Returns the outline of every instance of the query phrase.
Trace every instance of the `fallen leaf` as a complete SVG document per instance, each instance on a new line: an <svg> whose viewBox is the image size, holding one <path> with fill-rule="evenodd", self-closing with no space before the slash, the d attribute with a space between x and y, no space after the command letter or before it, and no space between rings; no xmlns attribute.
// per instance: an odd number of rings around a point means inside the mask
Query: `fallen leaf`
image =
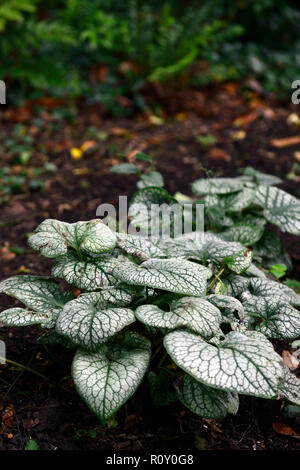
<svg viewBox="0 0 300 470"><path fill-rule="evenodd" d="M16 254L10 251L10 245L8 241L7 240L4 244L4 245L0 250L0 259L4 261L8 261L14 259L16 256Z"/></svg>
<svg viewBox="0 0 300 470"><path fill-rule="evenodd" d="M89 169L87 167L83 167L81 168L74 168L73 170L73 174L76 175L85 175L89 173Z"/></svg>
<svg viewBox="0 0 300 470"><path fill-rule="evenodd" d="M243 115L240 116L233 121L233 125L237 127L245 126L251 123L258 117L258 112L256 111L254 111L247 114Z"/></svg>
<svg viewBox="0 0 300 470"><path fill-rule="evenodd" d="M83 151L79 148L74 147L70 149L70 154L72 158L78 160L76 159L81 159L83 155Z"/></svg>
<svg viewBox="0 0 300 470"><path fill-rule="evenodd" d="M9 404L4 410L2 416L2 422L8 427L12 427L13 425L14 407L14 405L13 404Z"/></svg>
<svg viewBox="0 0 300 470"><path fill-rule="evenodd" d="M17 269L17 273L30 273L31 271L31 270L27 268L23 265L22 265Z"/></svg>
<svg viewBox="0 0 300 470"><path fill-rule="evenodd" d="M293 155L295 159L299 162L300 162L300 152L299 151L295 151Z"/></svg>
<svg viewBox="0 0 300 470"><path fill-rule="evenodd" d="M211 157L212 158L218 160L223 160L228 162L231 161L231 157L228 153L221 149L215 147L211 149L210 148L209 154Z"/></svg>
<svg viewBox="0 0 300 470"><path fill-rule="evenodd" d="M130 138L132 137L132 133L127 129L114 127L116 128L110 128L110 133L113 135L121 137Z"/></svg>
<svg viewBox="0 0 300 470"><path fill-rule="evenodd" d="M160 125L164 124L165 120L161 117L154 115L149 115L148 117L148 121L152 124L156 125Z"/></svg>
<svg viewBox="0 0 300 470"><path fill-rule="evenodd" d="M300 127L300 120L299 116L295 113L291 113L287 118L286 122L287 122L288 125L293 126Z"/></svg>
<svg viewBox="0 0 300 470"><path fill-rule="evenodd" d="M283 423L279 422L273 422L272 425L273 430L279 434L289 436L295 436L300 437L291 427Z"/></svg>
<svg viewBox="0 0 300 470"><path fill-rule="evenodd" d="M86 141L81 145L80 150L82 150L82 152L84 152L88 150L92 150L91 149L96 147L97 145L97 143L95 141L91 140L87 141Z"/></svg>
<svg viewBox="0 0 300 470"><path fill-rule="evenodd" d="M240 130L236 132L232 135L232 140L236 141L245 139L246 135L247 135L245 131L241 129L242 130Z"/></svg>
<svg viewBox="0 0 300 470"><path fill-rule="evenodd" d="M175 115L175 119L179 121L184 121L187 117L188 116L187 113L184 112L180 112Z"/></svg>
<svg viewBox="0 0 300 470"><path fill-rule="evenodd" d="M61 214L66 210L69 210L73 207L70 204L66 203L62 203L58 205L58 213Z"/></svg>
<svg viewBox="0 0 300 470"><path fill-rule="evenodd" d="M283 362L285 367L287 367L291 370L296 370L298 367L300 363L300 360L289 351L288 350L284 350L282 353Z"/></svg>
<svg viewBox="0 0 300 470"><path fill-rule="evenodd" d="M276 147L281 148L295 145L300 144L300 136L293 136L291 137L279 139L272 139L270 142L271 145Z"/></svg>
<svg viewBox="0 0 300 470"><path fill-rule="evenodd" d="M75 297L78 297L80 294L81 293L79 289L75 288L73 292Z"/></svg>

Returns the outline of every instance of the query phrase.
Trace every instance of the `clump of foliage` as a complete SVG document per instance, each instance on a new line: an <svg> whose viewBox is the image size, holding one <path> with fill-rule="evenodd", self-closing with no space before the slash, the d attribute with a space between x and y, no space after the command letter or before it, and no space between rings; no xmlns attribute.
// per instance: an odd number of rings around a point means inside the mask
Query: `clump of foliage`
<svg viewBox="0 0 300 470"><path fill-rule="evenodd" d="M183 85L190 78L189 67L192 66L192 83L199 85L244 77L250 74L259 78L269 90L290 90L291 77L296 77L299 66L299 33L298 29L299 11L293 1L263 0L259 2L217 0L206 2L191 0L184 2L176 0L169 2L131 0L127 2L113 2L109 0L68 0L64 2L54 0L46 4L40 0L9 0L0 5L1 56L0 78L16 84L16 93L10 95L12 100L27 96L32 89L35 95L47 92L57 94L86 95L90 99L102 103L116 114L127 110L118 99L122 95L131 96L135 106L144 106L140 90L146 82L169 80L184 73Z"/></svg>
<svg viewBox="0 0 300 470"><path fill-rule="evenodd" d="M300 336L300 297L293 289L271 278L269 267L288 259L275 232L264 230L267 222L286 232L300 236L300 201L273 185L280 183L278 178L247 168L242 176L234 178L209 178L193 181L192 190L197 197L172 196L164 189L161 175L151 169L151 159L142 153L137 158L149 162L151 171L142 175L137 165L121 165L113 171L140 174L139 189L131 200L129 215L132 226L147 231L151 222L160 220L159 227L170 223L170 237L147 237L113 230L99 219L70 223L49 219L41 223L29 240L29 245L45 256L53 259L52 278L27 275L11 277L0 282L0 291L16 298L26 306L7 309L0 314L0 322L7 326L39 324L50 332L44 335L45 342L62 344L76 350L72 366L72 375L77 391L90 408L105 424L132 395L147 375L153 401L159 405L169 405L178 399L193 412L202 417L219 419L238 412L240 394L271 399L283 398L300 406L300 382L283 364L282 358L274 349L271 340L294 339ZM184 205L188 200L192 205L192 227L198 205L204 208L205 232L191 230L177 237L172 236L176 217L182 218ZM160 219L158 211L151 211L152 204L178 205L180 210L168 220ZM58 282L59 277L71 285L71 289L62 291Z"/></svg>

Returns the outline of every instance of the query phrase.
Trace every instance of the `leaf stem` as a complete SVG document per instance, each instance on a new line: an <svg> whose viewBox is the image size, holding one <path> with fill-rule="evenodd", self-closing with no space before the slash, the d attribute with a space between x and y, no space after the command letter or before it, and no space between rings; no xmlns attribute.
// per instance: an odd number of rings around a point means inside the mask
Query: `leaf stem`
<svg viewBox="0 0 300 470"><path fill-rule="evenodd" d="M207 292L209 292L209 291L214 284L217 280L221 281L220 277L223 273L225 269L225 266L223 266L217 274L215 274L214 278L209 285L207 289Z"/></svg>
<svg viewBox="0 0 300 470"><path fill-rule="evenodd" d="M42 374L29 367L9 359L0 357L0 360L2 360L6 363L10 364L27 371L32 373L47 381L51 381L51 380Z"/></svg>

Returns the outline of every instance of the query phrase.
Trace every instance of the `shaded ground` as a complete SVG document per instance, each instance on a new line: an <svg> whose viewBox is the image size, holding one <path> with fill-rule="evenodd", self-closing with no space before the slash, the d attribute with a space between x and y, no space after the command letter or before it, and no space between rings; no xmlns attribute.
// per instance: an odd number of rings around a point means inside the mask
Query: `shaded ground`
<svg viewBox="0 0 300 470"><path fill-rule="evenodd" d="M94 218L97 206L103 202L117 203L119 195L132 195L135 190L136 177L114 175L109 172L110 165L137 149L150 154L156 161L158 170L163 173L169 192L190 193L190 182L206 174L236 176L241 168L250 165L262 171L289 178L281 187L299 196L299 181L298 166L300 146L277 140L299 135L299 127L287 123L288 116L297 110L297 106L275 103L252 91L243 92L232 83L221 88L208 90L204 93L190 91L160 96L160 89L148 96L154 108L155 101L160 102L162 110L153 115L111 119L98 107L81 104L75 118L69 121L62 117L56 119L50 105L38 115L34 113L32 106L18 110L8 110L3 113L0 130L2 137L1 166L11 163L11 156L7 157L6 141L13 133L16 124L21 122L26 132L33 137L33 155L30 161L30 166L39 167L46 162L54 163L58 171L41 177L46 183L45 191L29 192L25 183L24 192L14 195L1 205L0 220L0 280L17 273L49 274L50 261L28 251L25 239L44 218L56 218L70 222ZM38 442L41 449L130 449L173 450L202 448L217 449L300 449L300 439L280 435L272 430L272 423L282 420L281 413L284 403L242 397L238 416L227 418L220 423L196 417L179 405L166 409L155 408L150 402L147 384L143 384L139 391L118 414L118 426L107 429L102 428L74 391L70 376L71 353L51 348L50 355L35 341L39 335L36 327L1 329L1 337L6 342L8 358L29 366L50 378L49 382L10 366L0 367L0 412L2 416L0 427L0 449L23 449L30 436ZM284 237L285 245L294 247L290 251L295 265L294 276L300 279L300 251L293 237ZM93 145L78 161L70 158L70 149L91 141ZM215 143L204 149L196 136L207 134L215 136ZM16 303L2 294L0 300L1 310ZM294 420L291 425L295 431L300 433L300 423ZM12 166L16 175L20 170L20 164ZM41 119L43 126L37 125L37 119Z"/></svg>

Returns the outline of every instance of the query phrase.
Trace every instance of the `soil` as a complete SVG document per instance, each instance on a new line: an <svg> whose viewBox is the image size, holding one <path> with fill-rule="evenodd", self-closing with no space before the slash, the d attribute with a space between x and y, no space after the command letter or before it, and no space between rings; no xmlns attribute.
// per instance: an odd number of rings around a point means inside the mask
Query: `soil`
<svg viewBox="0 0 300 470"><path fill-rule="evenodd" d="M129 155L137 149L151 155L164 177L167 189L172 193L178 191L190 195L190 182L207 174L236 176L244 166L250 165L261 171L279 176L285 180L280 187L299 196L299 176L290 174L299 158L300 145L274 146L271 141L298 135L300 129L287 123L288 115L297 112L297 106L286 103L279 103L270 98L234 84L227 84L221 87L208 89L202 92L193 90L164 94L159 90L146 97L153 110L159 101L161 110L156 114L138 114L131 117L112 118L99 106L80 103L76 115L71 122L63 118L53 124L52 109L44 109L39 117L45 124L41 131L35 124L37 116L33 109L6 110L2 115L0 132L4 137L1 158L2 167L10 162L5 155L5 142L12 134L16 122L22 123L28 133L34 136L31 165L39 167L47 161L57 165L57 172L43 176L46 186L45 191L25 191L13 195L1 205L0 220L1 233L0 238L0 280L19 273L49 275L50 261L33 253L26 245L26 238L44 218L55 218L71 222L94 218L97 206L102 203L117 204L119 195L133 195L137 179L134 175L124 176L110 173L109 166L120 161L120 155ZM2 419L0 426L0 449L21 450L31 436L43 450L66 449L151 450L240 449L256 450L264 449L273 450L300 449L300 421L283 419L284 402L242 397L238 416L228 417L219 423L194 416L179 404L166 408L155 407L150 401L148 386L145 382L118 414L117 421L110 427L102 427L75 392L70 376L72 352L50 347L48 352L36 341L40 334L36 327L1 329L1 337L6 344L8 358L28 366L46 376L46 380L7 364L0 367L0 412ZM294 263L294 271L288 275L300 280L300 250L295 237L282 235ZM98 141L96 147L85 152L83 158L75 160L70 157L70 147L78 147L88 140ZM273 422L283 422L293 428L298 437L283 435L273 430ZM196 140L198 135L214 134L216 142L206 149ZM17 304L13 299L0 295L1 310ZM90 137L91 127L102 135ZM11 249L18 254L11 255Z"/></svg>

